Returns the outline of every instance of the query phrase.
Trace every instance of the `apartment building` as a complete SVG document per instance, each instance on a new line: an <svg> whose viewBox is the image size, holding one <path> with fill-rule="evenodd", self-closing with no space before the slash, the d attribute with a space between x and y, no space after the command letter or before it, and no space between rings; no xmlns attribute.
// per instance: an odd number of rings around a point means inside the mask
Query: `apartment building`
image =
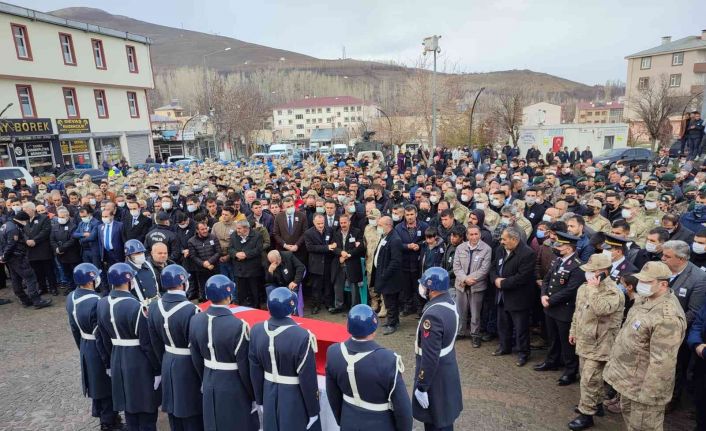
<svg viewBox="0 0 706 431"><path fill-rule="evenodd" d="M334 96L332 97L308 97L279 105L273 108L273 128L277 140L294 141L304 141L310 139L312 130L321 129L344 128L352 139L358 135L359 130L379 115L376 105L351 96Z"/></svg>
<svg viewBox="0 0 706 431"><path fill-rule="evenodd" d="M706 30L702 30L701 35L697 36L689 36L673 41L670 35L663 37L660 45L626 56L628 63L626 93L625 120L632 120L638 133L633 134L639 137L645 133L639 133L640 123L634 111L630 109L630 101L639 96L641 90L657 84L663 79L667 80L669 87L673 89L674 95L695 95L703 91L706 86ZM673 134L678 135L681 131L680 114L670 119L672 124Z"/></svg>
<svg viewBox="0 0 706 431"><path fill-rule="evenodd" d="M585 102L577 103L574 123L585 124L618 123L622 122L624 111L624 104L619 101L611 101L607 102Z"/></svg>
<svg viewBox="0 0 706 431"><path fill-rule="evenodd" d="M123 158L131 164L142 162L148 154L153 154L149 112L146 91L154 87L150 55L150 40L146 37L69 20L5 3L0 3L0 51L6 54L0 65L0 109L6 108L0 115L0 166L24 166L37 175L61 165L67 169L97 167L105 160L113 163Z"/></svg>

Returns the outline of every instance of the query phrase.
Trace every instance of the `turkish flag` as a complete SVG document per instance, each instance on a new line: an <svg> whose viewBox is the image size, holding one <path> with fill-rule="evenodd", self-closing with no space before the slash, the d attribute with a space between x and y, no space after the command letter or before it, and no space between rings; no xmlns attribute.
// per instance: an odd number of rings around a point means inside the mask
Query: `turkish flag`
<svg viewBox="0 0 706 431"><path fill-rule="evenodd" d="M563 146L564 138L563 136L554 136L552 142L552 151L555 153L559 151L560 151Z"/></svg>

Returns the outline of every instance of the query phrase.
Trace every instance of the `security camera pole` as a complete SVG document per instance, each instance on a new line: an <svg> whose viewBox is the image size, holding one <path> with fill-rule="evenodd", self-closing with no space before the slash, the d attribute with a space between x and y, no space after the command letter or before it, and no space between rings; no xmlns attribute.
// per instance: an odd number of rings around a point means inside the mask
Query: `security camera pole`
<svg viewBox="0 0 706 431"><path fill-rule="evenodd" d="M423 52L425 56L427 52L433 52L433 65L432 88L432 152L436 147L436 72L437 53L440 52L439 40L442 36L433 35L435 36L428 37L423 40L424 51Z"/></svg>

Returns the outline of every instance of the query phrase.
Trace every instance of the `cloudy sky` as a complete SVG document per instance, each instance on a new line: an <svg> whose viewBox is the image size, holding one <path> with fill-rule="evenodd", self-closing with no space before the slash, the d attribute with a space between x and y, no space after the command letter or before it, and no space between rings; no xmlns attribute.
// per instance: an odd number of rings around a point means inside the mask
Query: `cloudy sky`
<svg viewBox="0 0 706 431"><path fill-rule="evenodd" d="M442 34L441 45L447 63L464 72L482 72L513 69L527 69L552 74L588 84L603 83L607 80L625 80L625 56L659 44L661 36L670 35L675 39L700 33L706 26L706 3L702 0L602 0L575 1L559 0L355 0L266 0L246 1L224 0L30 0L4 0L26 7L44 11L73 6L88 6L150 22L237 38L246 41L303 53L320 58L341 58L344 45L348 58L396 61L412 65L421 50L421 41L426 35Z"/></svg>

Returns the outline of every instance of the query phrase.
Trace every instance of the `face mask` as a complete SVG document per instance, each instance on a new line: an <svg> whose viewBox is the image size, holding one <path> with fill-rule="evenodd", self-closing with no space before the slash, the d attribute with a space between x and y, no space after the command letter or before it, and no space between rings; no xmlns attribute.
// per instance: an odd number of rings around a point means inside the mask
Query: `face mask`
<svg viewBox="0 0 706 431"><path fill-rule="evenodd" d="M455 186L456 190L462 190L463 186L462 184L456 184Z"/></svg>
<svg viewBox="0 0 706 431"><path fill-rule="evenodd" d="M12 210L16 213L19 213L21 210L21 206L12 206Z"/></svg>
<svg viewBox="0 0 706 431"><path fill-rule="evenodd" d="M636 293L641 296L645 297L653 295L652 294L652 287L650 284L642 282L638 282L638 283L636 287Z"/></svg>
<svg viewBox="0 0 706 431"><path fill-rule="evenodd" d="M117 202L117 206L121 208L125 207L125 202L123 201L119 201L121 202Z"/></svg>
<svg viewBox="0 0 706 431"><path fill-rule="evenodd" d="M186 229L189 225L188 221L185 223L179 224L179 227L182 229Z"/></svg>
<svg viewBox="0 0 706 431"><path fill-rule="evenodd" d="M602 254L612 260L612 251L610 250L604 250L603 249Z"/></svg>
<svg viewBox="0 0 706 431"><path fill-rule="evenodd" d="M155 199L157 197L157 193L155 192L150 192L149 194L152 199Z"/></svg>
<svg viewBox="0 0 706 431"><path fill-rule="evenodd" d="M439 197L435 196L431 196L430 198L430 202L434 204L438 203L439 201Z"/></svg>
<svg viewBox="0 0 706 431"><path fill-rule="evenodd" d="M131 216L136 217L138 217L140 213L139 209L137 210L130 210L130 212Z"/></svg>
<svg viewBox="0 0 706 431"><path fill-rule="evenodd" d="M546 214L544 214L542 218L543 221L550 223L552 222L552 217Z"/></svg>
<svg viewBox="0 0 706 431"><path fill-rule="evenodd" d="M537 230L535 235L538 239L542 239L545 238L546 233L545 231Z"/></svg>
<svg viewBox="0 0 706 431"><path fill-rule="evenodd" d="M588 281L594 278L595 276L595 272L591 271L586 271L585 274L585 280Z"/></svg>
<svg viewBox="0 0 706 431"><path fill-rule="evenodd" d="M564 200L568 203L570 204L575 202L576 199L575 196L571 195L567 196L566 196Z"/></svg>
<svg viewBox="0 0 706 431"><path fill-rule="evenodd" d="M501 201L497 199L493 199L492 201L492 205L496 207L498 207L502 205L502 203Z"/></svg>
<svg viewBox="0 0 706 431"><path fill-rule="evenodd" d="M95 277L94 284L94 288L98 288L96 287L100 286L101 282L102 281L100 276L99 275Z"/></svg>
<svg viewBox="0 0 706 431"><path fill-rule="evenodd" d="M170 202L164 202L162 203L162 207L164 210L168 210L172 208L172 203Z"/></svg>
<svg viewBox="0 0 706 431"><path fill-rule="evenodd" d="M112 219L109 217L103 217L102 220L104 224L108 224L111 223Z"/></svg>
<svg viewBox="0 0 706 431"><path fill-rule="evenodd" d="M694 253L698 254L702 254L706 253L706 245L694 242L693 244L692 242L692 249Z"/></svg>
<svg viewBox="0 0 706 431"><path fill-rule="evenodd" d="M588 207L586 210L586 211L585 215L590 217L596 215L597 211L597 209L593 207Z"/></svg>
<svg viewBox="0 0 706 431"><path fill-rule="evenodd" d="M187 211L191 213L196 212L198 207L195 205L187 205Z"/></svg>
<svg viewBox="0 0 706 431"><path fill-rule="evenodd" d="M620 167L622 168L617 168L617 171L622 174L623 173L625 172L625 168L624 168Z"/></svg>
<svg viewBox="0 0 706 431"><path fill-rule="evenodd" d="M499 175L500 179L505 180L507 178L507 174L501 174Z"/></svg>
<svg viewBox="0 0 706 431"><path fill-rule="evenodd" d="M67 218L63 218L59 217L61 218L57 218L58 223L62 225L66 224L68 221L68 219Z"/></svg>
<svg viewBox="0 0 706 431"><path fill-rule="evenodd" d="M293 215L295 211L295 209L294 207L290 207L286 209L286 214L289 215ZM317 211L318 213L318 210Z"/></svg>
<svg viewBox="0 0 706 431"><path fill-rule="evenodd" d="M486 208L486 203L476 203L476 209L483 210Z"/></svg>
<svg viewBox="0 0 706 431"><path fill-rule="evenodd" d="M377 219L368 219L368 224L372 226L377 226Z"/></svg>
<svg viewBox="0 0 706 431"><path fill-rule="evenodd" d="M650 201L646 201L644 205L647 210L652 210L657 208L657 203L655 202Z"/></svg>
<svg viewBox="0 0 706 431"><path fill-rule="evenodd" d="M512 220L506 217L503 217L501 220L501 224L508 225L510 225L511 221Z"/></svg>
<svg viewBox="0 0 706 431"><path fill-rule="evenodd" d="M427 293L425 288L420 283L418 286L418 292L421 297L425 299L427 299Z"/></svg>
<svg viewBox="0 0 706 431"><path fill-rule="evenodd" d="M645 250L652 253L656 252L657 248L658 247L654 244L650 242L646 242L645 245Z"/></svg>
<svg viewBox="0 0 706 431"><path fill-rule="evenodd" d="M377 227L377 229L376 229L378 234L383 235L384 235L384 231L382 227Z"/></svg>
<svg viewBox="0 0 706 431"><path fill-rule="evenodd" d="M628 209L622 209L621 212L621 216L625 219L627 219L631 217L632 216L632 212Z"/></svg>
<svg viewBox="0 0 706 431"><path fill-rule="evenodd" d="M346 197L344 196L337 196L337 199L339 203L343 203L346 199Z"/></svg>
<svg viewBox="0 0 706 431"><path fill-rule="evenodd" d="M91 217L82 217L81 220L85 223L89 223L91 221Z"/></svg>
<svg viewBox="0 0 706 431"><path fill-rule="evenodd" d="M325 213L325 208L323 207L316 207L316 213L322 214Z"/></svg>
<svg viewBox="0 0 706 431"><path fill-rule="evenodd" d="M265 194L264 192L264 196L266 199L270 199L271 195L271 193L266 192Z"/></svg>
<svg viewBox="0 0 706 431"><path fill-rule="evenodd" d="M131 260L138 266L140 266L145 263L146 259L145 255L143 254L139 254L131 256Z"/></svg>
<svg viewBox="0 0 706 431"><path fill-rule="evenodd" d="M395 222L397 222L401 220L401 217L399 215L393 214L392 216L392 220Z"/></svg>
<svg viewBox="0 0 706 431"><path fill-rule="evenodd" d="M527 205L530 206L534 206L532 205L536 204L536 198L532 197L527 197L525 200Z"/></svg>
<svg viewBox="0 0 706 431"><path fill-rule="evenodd" d="M89 199L89 201L90 205L95 206L96 204L96 199Z"/></svg>
<svg viewBox="0 0 706 431"><path fill-rule="evenodd" d="M353 205L351 205L347 207L347 212L353 214L351 213L355 213L356 209L357 208Z"/></svg>
<svg viewBox="0 0 706 431"><path fill-rule="evenodd" d="M469 202L471 199L471 197L467 195L461 195L461 201L464 202Z"/></svg>

